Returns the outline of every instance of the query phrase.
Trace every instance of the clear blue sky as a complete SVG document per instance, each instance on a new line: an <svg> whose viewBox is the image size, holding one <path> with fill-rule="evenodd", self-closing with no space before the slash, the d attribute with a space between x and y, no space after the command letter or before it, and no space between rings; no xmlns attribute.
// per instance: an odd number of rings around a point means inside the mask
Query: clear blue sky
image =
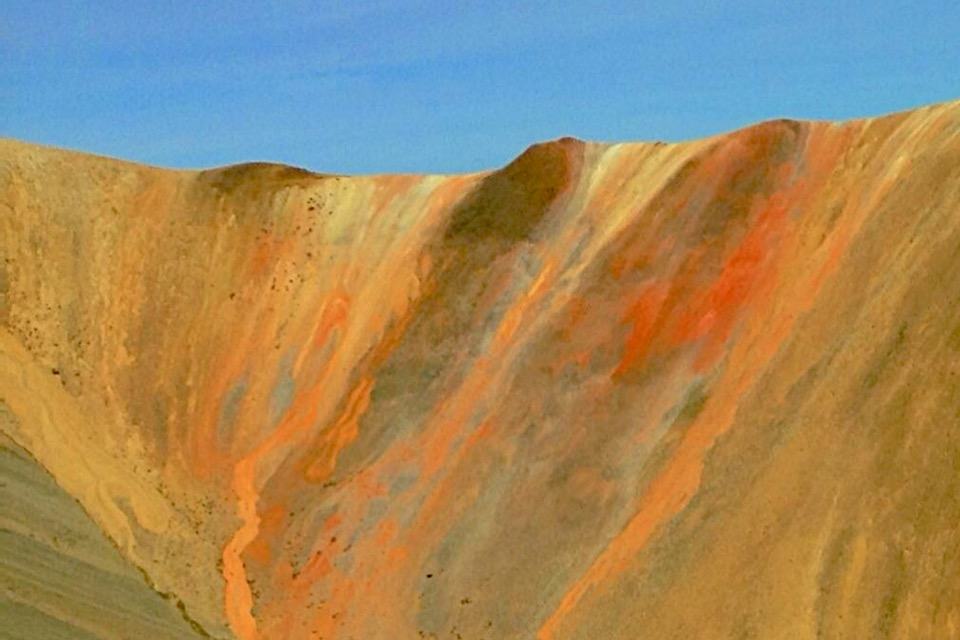
<svg viewBox="0 0 960 640"><path fill-rule="evenodd" d="M351 173L464 171L502 165L532 142L567 135L596 140L677 140L714 133L770 117L845 118L876 114L960 97L960 4L957 0L901 2L886 0L813 2L661 0L657 2L352 1L348 2L181 2L0 0L0 135L176 167L210 166L249 160L275 160L319 170Z"/></svg>

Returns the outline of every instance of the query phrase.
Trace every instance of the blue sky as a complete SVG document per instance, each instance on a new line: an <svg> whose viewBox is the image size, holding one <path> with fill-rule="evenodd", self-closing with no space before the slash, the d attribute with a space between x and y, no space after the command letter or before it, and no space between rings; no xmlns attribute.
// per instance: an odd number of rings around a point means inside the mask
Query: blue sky
<svg viewBox="0 0 960 640"><path fill-rule="evenodd" d="M2 0L0 7L0 135L169 166L202 167L251 160L273 160L325 171L349 173L396 172L460 172L502 165L532 142L567 135L596 140L677 140L711 134L770 117L845 118L872 115L960 97L960 1L737 2L499 2L386 2L141 2Z"/></svg>

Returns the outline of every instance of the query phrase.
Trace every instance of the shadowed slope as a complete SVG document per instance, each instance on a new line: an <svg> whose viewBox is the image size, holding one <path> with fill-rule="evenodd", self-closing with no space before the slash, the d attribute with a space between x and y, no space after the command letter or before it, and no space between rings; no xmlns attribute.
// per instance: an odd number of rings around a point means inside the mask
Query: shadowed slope
<svg viewBox="0 0 960 640"><path fill-rule="evenodd" d="M776 121L691 143L602 145L565 139L534 146L501 171L463 176L325 176L276 165L242 165L204 172L167 171L7 141L0 142L0 394L18 420L3 428L75 496L122 552L212 635L245 638L949 637L960 632L957 481L960 354L955 310L960 294L960 107L948 104L882 118L837 124Z"/></svg>
<svg viewBox="0 0 960 640"><path fill-rule="evenodd" d="M21 640L54 639L75 640L90 638L149 638L177 640L208 637L201 629L189 625L173 602L165 600L144 583L144 577L129 565L70 496L61 491L45 472L21 449L0 434L0 587L0 618L3 622L0 638ZM7 418L4 405L0 404L0 420Z"/></svg>

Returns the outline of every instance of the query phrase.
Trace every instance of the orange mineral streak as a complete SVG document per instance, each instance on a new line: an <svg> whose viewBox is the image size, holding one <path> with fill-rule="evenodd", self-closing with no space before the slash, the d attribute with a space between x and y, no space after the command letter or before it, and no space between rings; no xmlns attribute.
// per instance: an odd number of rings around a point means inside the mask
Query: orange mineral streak
<svg viewBox="0 0 960 640"><path fill-rule="evenodd" d="M312 388L298 395L296 401L274 432L248 455L238 462L234 470L232 487L237 499L237 514L243 523L225 547L223 553L226 610L232 629L244 640L258 638L256 622L251 613L252 596L247 582L243 554L260 532L261 517L258 512L259 490L257 483L258 463L282 447L290 444L311 425L315 422L324 388L322 378ZM363 377L351 393L344 414L322 434L322 455L331 457L327 463L321 456L310 472L317 477L334 466L337 454L356 434L356 422L368 404L373 380Z"/></svg>
<svg viewBox="0 0 960 640"><path fill-rule="evenodd" d="M288 167L254 164L204 172L167 171L0 139L0 398L0 432L34 456L159 590L173 595L207 635L245 640L440 637L528 638L706 636L954 637L960 634L952 544L955 434L956 327L960 102L882 118L837 124L777 121L687 144L560 144L575 158L561 163L556 144L539 145L503 171L465 176L319 176Z"/></svg>
<svg viewBox="0 0 960 640"><path fill-rule="evenodd" d="M273 432L249 454L235 465L232 487L237 499L237 513L243 523L225 547L223 552L226 610L230 624L239 637L246 639L258 637L256 622L251 613L252 601L242 555L260 533L261 519L257 507L260 498L257 478L261 462L276 452L280 452L305 436L318 418L328 381L336 361L328 360L312 385L296 395L294 401ZM357 422L369 403L373 382L372 378L365 377L360 379L348 397L343 414L320 434L318 457L308 472L308 480L321 480L333 471L339 451L357 436ZM305 354L323 347L330 339L333 331L347 322L349 311L349 299L341 293L335 293L323 306L309 342L294 364L296 372L303 366Z"/></svg>
<svg viewBox="0 0 960 640"><path fill-rule="evenodd" d="M513 339L524 318L524 314L534 305L541 300L548 290L548 286L551 282L556 270L555 262L549 257L527 293L522 294L516 303L510 307L501 322L494 339L494 350L498 352L504 349Z"/></svg>
<svg viewBox="0 0 960 640"><path fill-rule="evenodd" d="M626 320L632 324L632 328L626 342L621 360L614 372L615 375L620 375L629 369L646 355L654 335L655 325L670 289L668 283L658 282L653 282L643 288L636 300L627 312Z"/></svg>
<svg viewBox="0 0 960 640"><path fill-rule="evenodd" d="M322 635L335 637L339 626L346 623L344 615L332 616L332 612L349 613L358 599L375 604L377 629L390 628L399 636L415 632L404 619L410 603L391 590L403 577L415 571L423 550L428 549L454 522L450 497L457 494L457 488L445 481L469 451L492 433L491 423L483 422L469 430L471 422L503 385L502 375L515 353L514 346L523 343L523 334L532 330L531 317L557 277L552 257L545 257L544 265L528 292L521 292L504 314L492 340L489 352L475 362L468 375L455 392L437 406L421 432L408 446L393 448L369 470L378 476L390 479L403 464L415 463L419 471L412 487L392 499L392 508L400 511L420 500L416 518L402 530L389 520L382 521L375 531L354 543L354 555L364 568L355 567L350 578L342 575L331 581L333 588L324 608L313 620L309 628ZM315 556L315 564L306 568L301 575L311 581L326 576L333 578L332 569L323 558ZM371 629L369 620L359 620L357 629ZM357 494L353 504L365 504L369 500ZM457 508L467 508L462 501ZM374 566L366 564L376 558Z"/></svg>
<svg viewBox="0 0 960 640"><path fill-rule="evenodd" d="M257 508L259 493L257 482L258 466L262 460L280 448L291 443L296 436L313 424L317 417L319 401L324 389L324 376L320 376L310 389L298 395L273 432L248 454L234 466L232 488L237 500L237 514L242 523L224 548L222 556L225 585L225 608L228 620L235 633L243 640L252 640L258 637L256 621L251 612L253 602L242 554L258 535L261 520ZM316 334L326 337L333 328L346 320L345 299L341 296L336 296L331 307L325 307ZM335 309L329 315L325 310L329 308Z"/></svg>
<svg viewBox="0 0 960 640"><path fill-rule="evenodd" d="M236 512L243 523L223 549L222 558L223 573L225 584L225 610L228 621L235 634L242 640L255 640L257 636L257 623L252 614L253 600L251 591L246 579L246 570L242 556L243 551L256 537L259 527L259 517L256 506L258 495L254 480L257 458L249 456L237 464L234 470L232 488L237 498Z"/></svg>
<svg viewBox="0 0 960 640"><path fill-rule="evenodd" d="M259 536L261 520L257 507L260 499L257 477L263 461L285 451L308 435L317 419L323 399L329 396L329 382L337 375L349 354L338 347L332 358L325 361L313 384L296 395L293 403L271 435L235 466L232 487L237 499L237 514L243 522L223 550L226 610L228 619L236 634L244 640L263 637L251 613L252 599L243 558L244 551ZM372 377L361 377L348 395L342 415L323 431L311 448L315 453L303 479L312 482L321 482L333 472L339 452L356 437L359 419L369 405L374 382ZM346 331L351 320L351 299L339 288L323 300L310 333L311 338L305 342L293 365L293 373L302 375L310 356L321 351L333 338L334 330ZM287 612L279 628L286 629L294 617L289 614L291 607L306 600L314 583L332 571L328 558L322 553L313 556L295 578L291 594L284 607ZM431 198L423 218L428 224L473 183L474 177L456 177L437 189ZM380 362L394 346L410 318L404 315L382 337L371 353L371 363ZM402 194L401 188L417 184L409 176L389 180L378 189L375 210L380 210ZM377 315L373 327L382 326L388 317ZM383 490L364 490L366 501ZM429 268L429 262L417 261L421 270ZM409 300L394 309L403 312ZM270 634L278 633L277 628L271 627ZM358 481L358 489L368 486Z"/></svg>
<svg viewBox="0 0 960 640"><path fill-rule="evenodd" d="M715 363L719 357L736 320L742 313L756 286L767 274L767 269L772 266L772 257L778 249L777 240L783 232L788 219L783 194L775 194L765 205L756 222L733 254L725 264L718 279L688 307L689 311L680 316L672 340L676 345L703 339L704 343L694 364L695 371L699 372Z"/></svg>
<svg viewBox="0 0 960 640"><path fill-rule="evenodd" d="M349 297L342 291L334 291L329 301L321 307L318 321L308 348L302 349L294 365L294 371L298 372L301 368L305 359L311 355L313 349L320 349L327 343L334 328L343 324L346 320L350 302Z"/></svg>
<svg viewBox="0 0 960 640"><path fill-rule="evenodd" d="M251 394L246 394L242 400L237 423L231 426L222 440L217 427L221 408L230 389L250 371L250 353L269 353L281 321L281 308L271 302L269 297L254 292L256 282L265 283L270 281L270 271L297 250L290 238L261 240L257 242L255 250L244 265L244 276L253 282L241 282L235 295L244 312L237 314L234 326L218 344L218 365L204 382L201 393L194 393L193 398L215 398L216 402L196 402L193 422L202 427L189 429L192 456L191 471L204 478L232 463L238 450L242 452L251 438L260 435L249 431L258 427L247 417L260 409ZM350 301L341 290L335 290L320 304L321 323L316 340L325 339L331 328L342 321L345 306ZM263 365L276 363L271 355L263 358ZM303 348L298 363L302 360L302 355L310 351L308 342Z"/></svg>
<svg viewBox="0 0 960 640"><path fill-rule="evenodd" d="M777 240L781 236L788 219L783 194L774 194L755 217L755 222L736 249L724 264L718 277L707 287L687 293L679 301L676 296L695 287L690 274L684 271L677 273L671 281L653 281L642 287L634 302L625 312L624 321L632 325L619 363L612 374L617 377L644 362L656 342L666 333L665 346L674 347L700 341L702 346L693 367L699 373L716 362L738 317L742 315L758 281L763 278L770 265L770 257L778 248ZM702 247L694 247L688 253L687 264L696 264Z"/></svg>
<svg viewBox="0 0 960 640"><path fill-rule="evenodd" d="M799 316L812 306L825 281L840 266L836 256L841 255L858 227L842 226L831 239L831 247L817 257L818 266L806 269L794 284L778 281L778 269L797 249L785 203L790 201L801 207L809 202L805 193L811 183L824 181L838 150L814 138L809 146L816 151L827 145L811 179L796 182L785 192L772 195L761 214L722 270L720 277L681 318L671 336L677 344L704 338L708 341L692 366L698 372L719 358L723 341L729 336L736 311L749 299L755 307L770 310L751 317L738 340L732 346L724 372L703 409L692 424L663 471L650 484L641 497L634 516L569 589L543 623L537 635L540 640L557 638L565 621L588 594L610 584L628 569L632 560L658 530L688 504L700 485L705 455L721 435L732 426L739 401L776 354ZM790 300L792 305L777 306L777 300ZM774 298L778 287L785 292Z"/></svg>
<svg viewBox="0 0 960 640"><path fill-rule="evenodd" d="M358 431L358 421L369 405L371 392L373 385L373 380L369 378L362 378L351 393L343 413L334 425L321 434L315 462L307 470L305 476L308 481L315 482L321 482L331 476L336 466L338 453L356 438Z"/></svg>

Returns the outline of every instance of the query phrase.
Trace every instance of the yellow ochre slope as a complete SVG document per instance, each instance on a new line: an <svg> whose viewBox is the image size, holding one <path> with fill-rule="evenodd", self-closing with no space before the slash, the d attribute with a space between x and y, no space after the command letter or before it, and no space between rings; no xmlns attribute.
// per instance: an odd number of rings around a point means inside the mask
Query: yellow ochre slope
<svg viewBox="0 0 960 640"><path fill-rule="evenodd" d="M0 637L31 638L42 628L82 638L199 637L253 639L960 638L960 102L871 119L835 123L780 120L693 142L600 144L566 138L533 146L501 170L460 176L334 176L265 163L201 171L168 170L0 139L0 417L3 488L16 498L0 509L0 530L15 540L0 553L0 615L10 620ZM46 513L58 514L68 540L42 538ZM121 591L128 593L115 619L97 615Z"/></svg>

